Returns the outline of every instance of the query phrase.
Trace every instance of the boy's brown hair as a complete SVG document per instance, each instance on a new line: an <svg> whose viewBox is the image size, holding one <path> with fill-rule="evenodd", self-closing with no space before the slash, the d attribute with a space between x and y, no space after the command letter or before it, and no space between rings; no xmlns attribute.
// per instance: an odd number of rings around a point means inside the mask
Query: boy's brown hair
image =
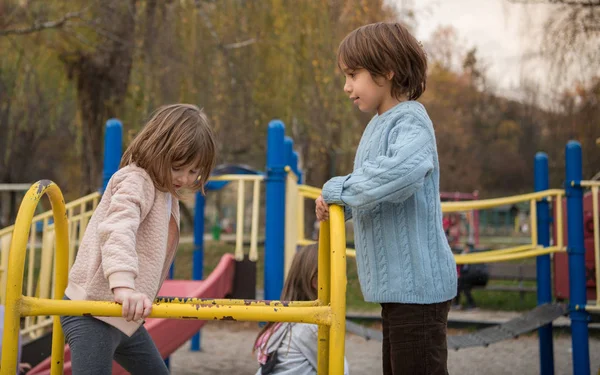
<svg viewBox="0 0 600 375"><path fill-rule="evenodd" d="M346 36L339 46L337 58L340 69L351 71L364 68L374 77L386 77L389 73L393 72L391 96L398 99L405 96L410 100L417 100L426 89L427 56L421 45L405 27L398 23L386 23L380 22L359 27Z"/></svg>
<svg viewBox="0 0 600 375"><path fill-rule="evenodd" d="M152 115L150 119L141 131L130 144L121 159L120 168L133 163L146 170L152 179L157 189L164 192L169 192L178 198L179 196L172 183L171 167L182 167L197 163L195 167L199 172L199 179L193 187L194 191L200 190L204 195L204 187L215 164L216 152L215 137L204 112L195 105L187 104L173 104L160 107Z"/></svg>

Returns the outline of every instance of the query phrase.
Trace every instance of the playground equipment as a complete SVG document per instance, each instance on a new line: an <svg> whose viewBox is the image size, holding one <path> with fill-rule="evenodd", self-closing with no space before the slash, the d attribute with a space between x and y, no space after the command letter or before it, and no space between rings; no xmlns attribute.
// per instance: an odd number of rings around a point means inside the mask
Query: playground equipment
<svg viewBox="0 0 600 375"><path fill-rule="evenodd" d="M545 375L554 373L552 333L552 321L568 311L571 321L573 353L573 374L580 375L590 373L588 338L588 328L589 312L600 312L600 299L588 304L585 293L586 277L584 258L585 250L583 238L584 229L583 196L584 189L591 188L593 219L596 289L600 284L600 248L598 210L598 181L582 181L581 150L579 143L571 141L566 145L566 176L565 189L549 189L547 154L537 153L535 161L535 193L503 198L480 200L468 202L442 202L442 212L449 213L474 211L501 206L528 203L530 208L530 244L455 256L457 264L468 264L500 262L536 257L536 266L538 307L520 318L510 321L503 325L458 338L449 338L449 346L457 349L476 345L483 346L511 337L515 337L538 328L540 353L540 372ZM552 304L551 254L567 256L569 261L568 269L570 298L568 308L558 304ZM296 207L286 207L286 212L296 210L298 228L286 234L286 241L302 245L314 242L304 237L304 221L302 217L304 199L316 199L320 193L319 189L301 185L290 189L298 191ZM563 224L563 200L566 195L567 223ZM550 234L551 222L555 223L552 244ZM349 256L355 256L355 250L346 249ZM551 202L553 206L554 217L549 216ZM568 236L569 242L567 248L565 240ZM288 238L295 234L296 238Z"/></svg>
<svg viewBox="0 0 600 375"><path fill-rule="evenodd" d="M19 210L10 252L4 333L0 374L13 374L16 364L20 317L26 316L54 315L51 368L51 374L63 373L64 338L58 315L68 315L121 316L121 306L112 302L62 300L67 283L68 265L68 223L65 207L60 189L50 181L45 180L34 184L28 192ZM199 299L195 298L179 299L173 298L171 302L155 301L150 318L243 320L256 321L283 321L319 324L319 344L318 374L342 374L344 369L345 305L346 273L345 266L345 234L343 210L340 206L332 206L330 223L323 224L319 246L318 300L312 301L259 301ZM41 198L47 193L52 205L56 238L56 250L54 299L23 296L22 287L27 242L34 210Z"/></svg>
<svg viewBox="0 0 600 375"><path fill-rule="evenodd" d="M583 264L583 246L578 237L583 238L583 211L578 211L584 188L591 187L593 196L597 199L599 182L581 181L581 150L577 143L572 142L567 145L567 176L566 191L558 189L548 190L548 161L544 153L536 155L536 193L504 198L464 202L446 202L441 205L445 213L466 212L522 202L530 205L531 243L522 246L457 256L457 263L485 263L537 257L538 295L538 308L523 317L522 324L513 325L514 329L502 337L510 337L540 327L540 366L542 374L553 374L552 339L552 327L550 322L565 311L561 306L552 304L552 291L550 278L551 262L550 254L567 254L569 261L570 291L574 297L570 301L568 308L572 321L574 374L589 374L589 356L587 324L588 312L597 310L599 304L587 304L584 293L582 298L581 290L585 290L585 275ZM266 175L252 176L222 176L218 178L237 181L240 188L248 181L253 181L255 191L260 189L255 186L265 179L267 187L267 208L265 256L265 297L280 293L285 271L286 259L290 259L297 246L313 242L304 237L304 199L316 199L320 193L319 189L300 184L302 176L297 167L297 156L293 151L293 142L284 135L284 128L282 122L274 121L269 126L268 150ZM449 341L451 347L466 347L474 344L485 345L494 342L486 332L479 332L474 341ZM73 301L57 301L58 305L50 305L53 311L70 314L68 307L84 307L80 305L61 305ZM326 240L330 228L326 225L321 228L321 242L339 240L340 234L331 234L330 239ZM556 227L553 233L554 242L550 243L550 204L552 204ZM244 258L242 246L243 231L236 239L236 254L239 259ZM596 259L600 259L598 255L598 216L596 208L594 219ZM560 203L567 195L568 225L562 225L564 209ZM72 215L75 219L89 217L87 211L74 208ZM202 243L198 235L194 255L196 261L196 251L201 256ZM209 303L226 303L228 308L236 303L229 300L215 300ZM312 306L322 307L326 305L319 295L319 302L313 301ZM204 300L192 299L189 301L205 307ZM276 306L270 303L251 302L263 307ZM339 218L339 229L343 231L343 218ZM354 250L345 250L348 256L356 255ZM71 238L77 238L75 230L69 232ZM257 253L251 246L249 258ZM195 214L203 217L202 212L198 207ZM259 227L252 227L251 232L256 233ZM54 231L52 224L48 224L49 231ZM23 297L22 301L30 302L29 297ZM41 313L51 315L46 308ZM495 331L510 328L506 325ZM564 247L569 237L569 248ZM596 200L592 207L599 207ZM332 282L339 276L332 275ZM256 218L253 209L252 222ZM82 224L78 224L80 234ZM285 246L286 254L281 251ZM290 304L295 307L304 305ZM568 228L568 237L564 232Z"/></svg>

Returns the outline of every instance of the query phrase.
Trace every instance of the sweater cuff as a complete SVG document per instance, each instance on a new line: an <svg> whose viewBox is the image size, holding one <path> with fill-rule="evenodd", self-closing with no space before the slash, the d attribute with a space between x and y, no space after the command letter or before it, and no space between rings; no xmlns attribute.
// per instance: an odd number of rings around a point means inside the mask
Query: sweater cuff
<svg viewBox="0 0 600 375"><path fill-rule="evenodd" d="M109 285L111 292L115 288L119 287L123 287L133 289L135 289L135 276L134 272L122 271L112 273L108 277Z"/></svg>
<svg viewBox="0 0 600 375"><path fill-rule="evenodd" d="M344 182L351 176L340 176L334 177L325 183L322 190L322 196L326 203L331 204L345 205L341 198L342 191Z"/></svg>

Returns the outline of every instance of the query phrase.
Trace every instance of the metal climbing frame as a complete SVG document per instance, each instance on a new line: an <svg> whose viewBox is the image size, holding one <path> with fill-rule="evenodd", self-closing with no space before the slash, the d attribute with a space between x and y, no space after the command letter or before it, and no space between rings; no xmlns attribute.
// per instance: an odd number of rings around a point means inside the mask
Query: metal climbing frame
<svg viewBox="0 0 600 375"><path fill-rule="evenodd" d="M121 306L113 302L99 301L76 301L62 300L67 283L69 254L69 242L68 223L63 196L57 185L45 179L35 184L30 188L22 202L17 219L9 257L7 281L6 309L0 375L13 375L17 366L18 342L20 318L27 316L54 315L51 375L63 374L64 337L59 319L59 315L121 316ZM319 251L318 299L314 301L259 301L182 299L177 302L154 304L150 318L160 318L216 320L280 321L318 324L318 374L342 375L344 370L346 268L344 216L342 207L332 206L330 210L330 221L322 224ZM24 268L27 243L34 211L39 201L45 194L49 196L52 206L56 244L55 272L57 276L54 288L54 299L27 297L22 294Z"/></svg>

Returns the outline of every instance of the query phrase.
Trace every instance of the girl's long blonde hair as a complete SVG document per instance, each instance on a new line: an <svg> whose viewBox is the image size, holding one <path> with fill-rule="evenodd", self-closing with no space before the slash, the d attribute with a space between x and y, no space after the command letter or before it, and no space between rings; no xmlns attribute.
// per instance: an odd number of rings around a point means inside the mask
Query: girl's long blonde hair
<svg viewBox="0 0 600 375"><path fill-rule="evenodd" d="M164 192L169 192L178 198L179 196L172 183L172 177L171 170L173 166L181 167L196 163L194 167L199 170L199 178L192 190L204 192L204 187L215 164L216 152L215 137L204 112L195 105L187 104L172 104L158 108L144 127L131 143L123 155L120 165L121 168L133 163L147 171L154 182L157 189Z"/></svg>
<svg viewBox="0 0 600 375"><path fill-rule="evenodd" d="M312 244L302 248L295 254L287 276L281 296L281 301L309 301L316 300L318 296L317 288L314 285L317 279L318 273L318 244ZM254 351L259 340L262 335L274 327L278 323L274 322L268 322L262 329L257 336L253 348Z"/></svg>

